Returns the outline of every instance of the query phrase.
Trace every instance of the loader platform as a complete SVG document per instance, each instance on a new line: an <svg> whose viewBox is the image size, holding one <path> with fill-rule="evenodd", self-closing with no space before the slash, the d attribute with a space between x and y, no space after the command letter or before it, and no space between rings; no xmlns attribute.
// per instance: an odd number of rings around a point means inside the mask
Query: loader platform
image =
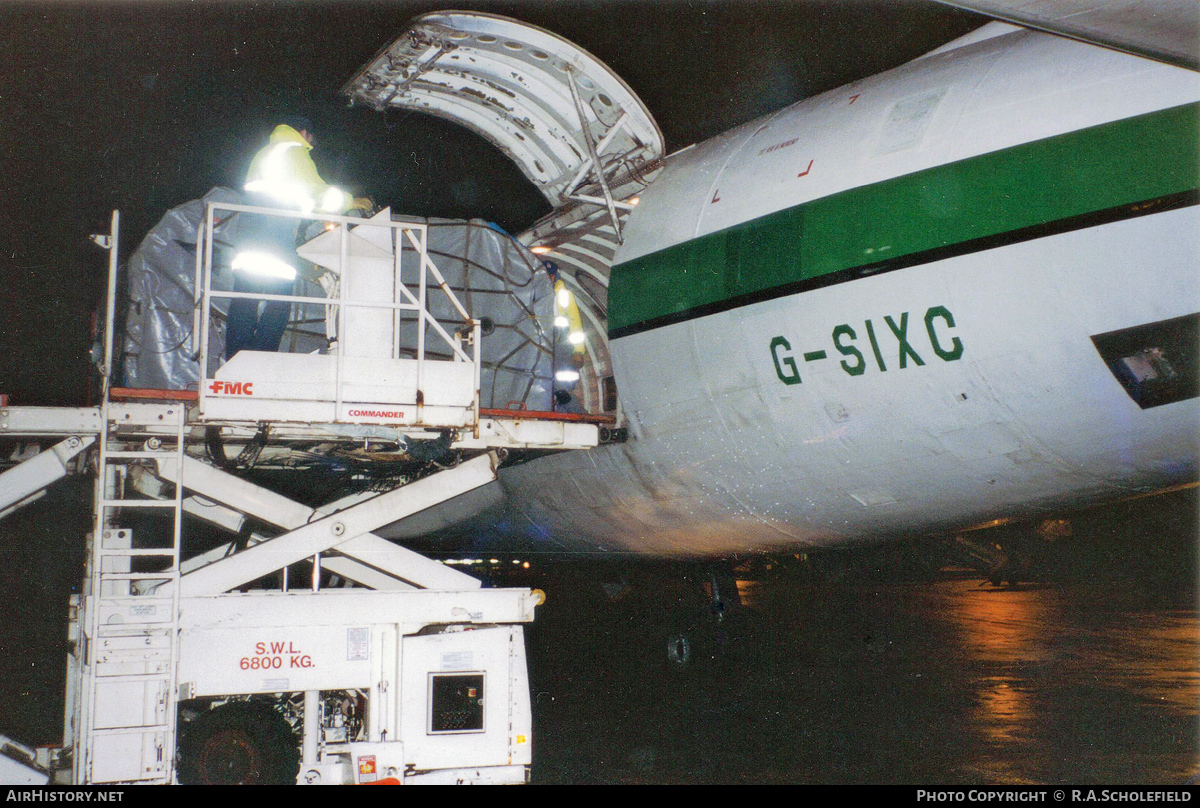
<svg viewBox="0 0 1200 808"><path fill-rule="evenodd" d="M201 346L197 390L106 387L97 408L0 406L0 437L18 443L12 466L0 474L0 517L36 499L46 487L68 474L95 473L93 526L82 594L71 599L64 749L38 758L63 783L200 783L527 782L531 756L531 720L522 628L544 596L528 589L483 589L480 580L375 535L378 529L492 482L507 455L591 448L608 437L612 417L479 406L481 323L460 306L428 257L419 226L380 220L369 225L369 275L384 301L345 296L355 269L352 221L344 220L327 240L341 239L339 342L335 353L241 352L211 374ZM266 466L283 474L304 475L312 463L351 462L367 481L350 493L313 506L264 485L250 472ZM425 306L427 272L464 318L452 337ZM96 240L110 250L109 327L102 370L111 379L117 241L115 213L112 236ZM400 247L416 248L421 287L413 294L404 287ZM211 265L204 263L196 297L204 322L212 310ZM450 353L426 355L425 331L444 337ZM420 328L404 330L401 311L412 313ZM406 333L420 338L412 349L401 344ZM359 319L373 305L386 316Z"/></svg>

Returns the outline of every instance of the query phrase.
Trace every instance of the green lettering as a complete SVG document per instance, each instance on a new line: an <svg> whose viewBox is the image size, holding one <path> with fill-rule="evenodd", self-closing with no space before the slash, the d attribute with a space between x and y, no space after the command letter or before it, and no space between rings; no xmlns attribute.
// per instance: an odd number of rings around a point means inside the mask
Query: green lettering
<svg viewBox="0 0 1200 808"><path fill-rule="evenodd" d="M956 337L952 338L950 350L943 349L934 327L934 319L939 317L945 320L947 327L954 328L955 324L953 317L949 310L943 306L936 306L930 308L927 312L924 319L933 350L941 359L948 362L960 359L964 350L962 342Z"/></svg>
<svg viewBox="0 0 1200 808"><path fill-rule="evenodd" d="M795 360L789 355L780 356L778 350L781 346L784 350L791 351L791 346L783 336L777 336L770 342L770 350L778 378L786 385L792 385L802 383ZM790 369L790 373L785 373L784 366Z"/></svg>
<svg viewBox="0 0 1200 808"><path fill-rule="evenodd" d="M899 342L899 365L901 369L905 368L907 357L911 356L918 366L923 366L925 363L913 349L908 341L906 336L908 316L908 312L904 312L901 317L899 328L890 316L884 316L885 321Z"/></svg>
<svg viewBox="0 0 1200 808"><path fill-rule="evenodd" d="M834 328L832 333L835 346L839 352L848 357L856 357L856 363L852 365L843 359L840 363L846 373L852 376L859 376L865 374L865 360L861 352L852 345L843 345L840 340L842 336L849 336L850 340L856 340L856 334L850 326L843 324Z"/></svg>
<svg viewBox="0 0 1200 808"><path fill-rule="evenodd" d="M865 325L869 341L871 345L876 362L881 372L885 372L887 369L882 356L875 334L871 320L869 319L865 321Z"/></svg>

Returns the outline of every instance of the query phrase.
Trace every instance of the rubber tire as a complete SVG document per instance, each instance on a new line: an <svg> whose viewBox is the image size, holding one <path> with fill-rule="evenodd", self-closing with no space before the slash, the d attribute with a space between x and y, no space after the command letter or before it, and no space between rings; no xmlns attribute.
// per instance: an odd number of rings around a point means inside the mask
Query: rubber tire
<svg viewBox="0 0 1200 808"><path fill-rule="evenodd" d="M187 726L180 739L176 774L181 784L196 785L295 785L299 769L300 755L295 735L283 716L267 705L247 702L230 702L200 715Z"/></svg>

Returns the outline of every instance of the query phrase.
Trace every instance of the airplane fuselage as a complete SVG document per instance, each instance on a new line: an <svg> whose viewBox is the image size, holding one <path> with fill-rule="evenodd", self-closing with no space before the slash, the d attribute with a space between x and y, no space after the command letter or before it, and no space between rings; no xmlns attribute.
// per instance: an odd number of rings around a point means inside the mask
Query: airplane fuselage
<svg viewBox="0 0 1200 808"><path fill-rule="evenodd" d="M1194 334L1200 303L1200 224L1197 220L1197 106L1200 78L1194 73L1056 37L996 24L899 68L810 99L671 156L632 214L608 289L610 348L630 440L590 452L548 457L502 473L507 529L564 547L617 549L668 554L721 554L784 545L826 546L883 537L954 530L995 518L1026 517L1195 480L1199 453Z"/></svg>

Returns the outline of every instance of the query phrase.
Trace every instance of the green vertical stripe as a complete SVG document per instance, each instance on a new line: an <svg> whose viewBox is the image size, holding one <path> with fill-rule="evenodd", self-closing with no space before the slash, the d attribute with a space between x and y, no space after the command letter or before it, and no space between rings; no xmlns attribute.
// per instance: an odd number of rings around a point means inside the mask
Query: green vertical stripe
<svg viewBox="0 0 1200 808"><path fill-rule="evenodd" d="M1029 143L828 196L677 245L613 267L609 291L609 330L616 331L745 295L757 293L852 268L1192 190L1198 188L1200 105L1190 104Z"/></svg>

